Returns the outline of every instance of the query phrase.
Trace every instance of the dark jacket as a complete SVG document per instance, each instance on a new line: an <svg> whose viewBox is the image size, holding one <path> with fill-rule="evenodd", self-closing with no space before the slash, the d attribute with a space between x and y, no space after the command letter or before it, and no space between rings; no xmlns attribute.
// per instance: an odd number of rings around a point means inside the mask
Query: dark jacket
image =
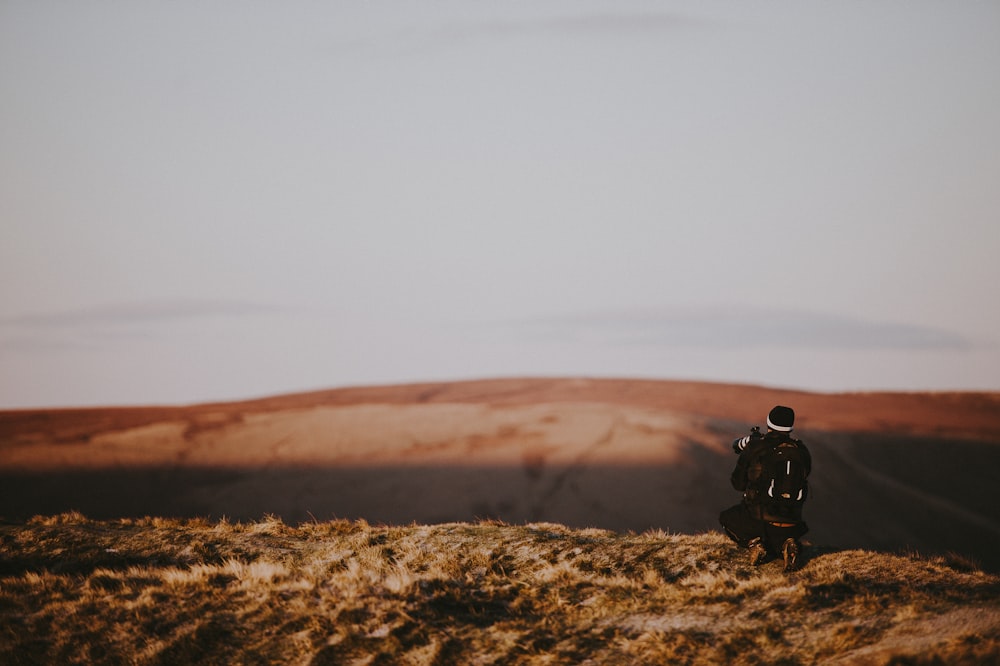
<svg viewBox="0 0 1000 666"><path fill-rule="evenodd" d="M808 450L802 442L794 438L789 433L770 430L765 436L750 439L743 450L731 477L732 486L736 489L744 492L744 503L751 506L752 512L761 515L760 507L768 501L766 494L758 485L762 475L760 460L763 454L771 450L781 443L787 441L794 442L799 448L803 467L807 477L811 470L811 457ZM788 516L794 520L801 520L801 515Z"/></svg>

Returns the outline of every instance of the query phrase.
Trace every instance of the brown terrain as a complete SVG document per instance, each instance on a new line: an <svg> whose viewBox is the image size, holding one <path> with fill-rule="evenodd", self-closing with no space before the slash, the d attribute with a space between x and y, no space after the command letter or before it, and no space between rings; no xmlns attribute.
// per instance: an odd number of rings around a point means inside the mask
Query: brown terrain
<svg viewBox="0 0 1000 666"><path fill-rule="evenodd" d="M740 499L728 482L735 459L730 442L762 422L774 404L791 405L797 412L796 432L813 453L812 495L805 509L813 545L958 555L991 570L1000 570L1000 393L870 393L824 394L735 385L666 381L574 379L507 379L342 389L241 402L172 407L0 411L0 518L17 524L33 516L78 511L93 519L156 516L251 520L270 514L291 523L344 518L395 525L498 519L511 523L548 522L626 532L659 528L675 534L716 530L718 512Z"/></svg>

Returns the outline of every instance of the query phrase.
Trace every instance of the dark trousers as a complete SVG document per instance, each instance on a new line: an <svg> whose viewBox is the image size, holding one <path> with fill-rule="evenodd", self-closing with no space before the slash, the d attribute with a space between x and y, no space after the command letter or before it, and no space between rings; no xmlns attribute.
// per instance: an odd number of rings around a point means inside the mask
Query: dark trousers
<svg viewBox="0 0 1000 666"><path fill-rule="evenodd" d="M779 554L784 543L788 538L798 539L809 531L806 522L798 522L788 526L779 526L754 517L745 503L741 503L722 512L719 518L726 534L735 542L742 547L747 547L750 541L759 537L769 552L773 554Z"/></svg>

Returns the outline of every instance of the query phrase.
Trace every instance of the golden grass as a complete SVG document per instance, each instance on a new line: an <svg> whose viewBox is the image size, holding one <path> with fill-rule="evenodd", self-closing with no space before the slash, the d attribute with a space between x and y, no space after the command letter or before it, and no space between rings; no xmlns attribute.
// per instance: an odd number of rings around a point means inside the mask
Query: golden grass
<svg viewBox="0 0 1000 666"><path fill-rule="evenodd" d="M344 521L289 526L274 518L248 524L155 518L106 522L91 521L74 513L0 527L0 663L245 663L336 664L823 663L996 663L1000 658L1000 578L945 559L813 548L801 571L785 575L776 561L753 570L742 553L719 534L681 535L659 531L624 535L596 529L576 530L553 524L508 525L494 522L387 527Z"/></svg>

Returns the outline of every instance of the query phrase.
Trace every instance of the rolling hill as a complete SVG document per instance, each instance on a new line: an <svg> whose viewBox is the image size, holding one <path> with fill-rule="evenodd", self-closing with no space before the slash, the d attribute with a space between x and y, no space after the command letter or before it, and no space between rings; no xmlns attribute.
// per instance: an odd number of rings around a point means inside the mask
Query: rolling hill
<svg viewBox="0 0 1000 666"><path fill-rule="evenodd" d="M660 529L691 534L716 529L718 512L740 499L727 483L735 458L729 444L779 403L797 410L796 431L813 453L812 495L805 511L814 545L960 555L1000 571L1000 505L994 483L1000 468L1000 393L886 393L820 394L747 386L688 382L593 379L500 379L494 380L350 388L230 403L167 407L0 411L0 517L17 524L33 516L78 511L93 519L161 517L254 520L270 514L291 523L340 518L398 525L498 519L513 524L545 522L622 532Z"/></svg>

